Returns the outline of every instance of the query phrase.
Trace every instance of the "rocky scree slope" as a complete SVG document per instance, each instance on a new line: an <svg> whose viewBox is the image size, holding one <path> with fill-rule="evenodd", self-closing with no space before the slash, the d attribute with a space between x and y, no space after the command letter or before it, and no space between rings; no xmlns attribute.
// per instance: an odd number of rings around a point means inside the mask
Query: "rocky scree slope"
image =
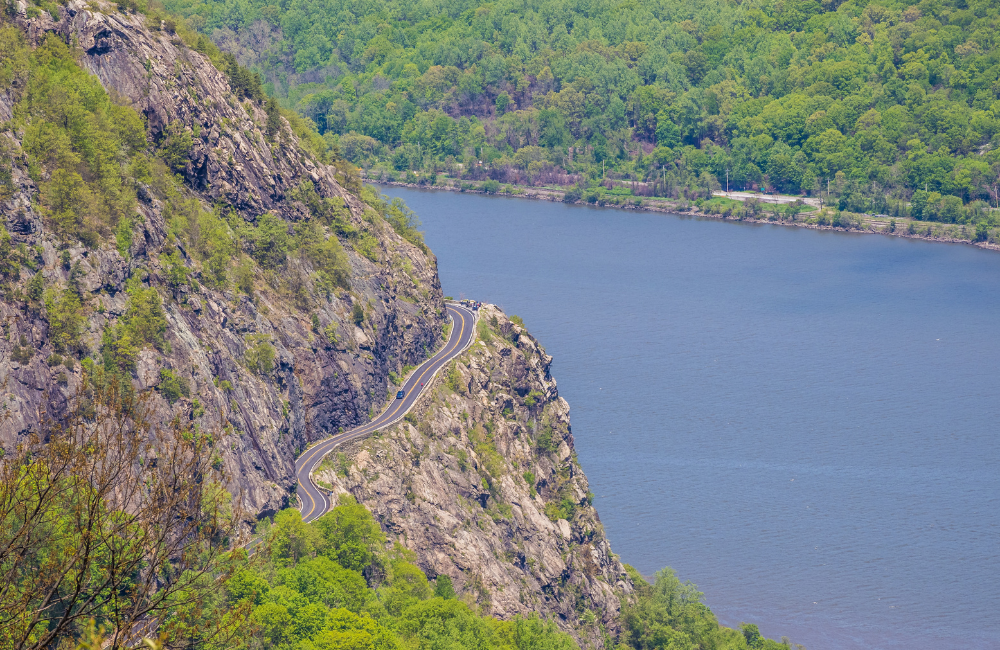
<svg viewBox="0 0 1000 650"><path fill-rule="evenodd" d="M384 218L385 206L351 177L349 167L326 165L304 148L286 119L267 114L264 103L237 98L224 74L173 34L148 26L145 16L116 13L110 6L74 0L58 8L59 20L18 3L14 21L27 52L69 46L76 64L95 75L114 103L137 111L146 130L137 155L155 170L151 178L125 182L120 195L132 198L129 215L96 228L99 236L69 236L57 226L58 212L45 197L59 174L24 147L36 116L24 108L31 81L29 69L12 58L0 89L0 138L7 191L0 192L0 325L0 447L10 448L46 419L64 416L78 392L86 368L117 368L138 390L150 390L160 423L178 417L220 434L219 460L248 513L265 514L287 506L294 483L294 458L309 442L365 421L386 399L390 373L419 362L440 343L446 318L434 258L423 246L404 239ZM223 230L236 246L229 257L201 254L207 226ZM311 233L312 256L284 248L265 266L261 247L294 240L300 232ZM141 311L157 332L124 344L123 334L134 330ZM160 160L172 141L174 177ZM335 263L334 282L322 281L319 267ZM8 47L15 49L10 26L1 26Z"/></svg>
<svg viewBox="0 0 1000 650"><path fill-rule="evenodd" d="M568 405L560 396L548 369L552 360L520 324L513 322L492 305L481 309L478 341L449 368L441 371L432 387L400 424L345 446L326 457L313 475L318 484L336 494L349 493L369 508L392 539L417 552L418 564L429 577L447 574L466 599L476 601L485 612L503 618L535 612L552 619L586 645L603 646L606 633L617 637L621 597L634 590L619 558L612 553L573 448Z"/></svg>

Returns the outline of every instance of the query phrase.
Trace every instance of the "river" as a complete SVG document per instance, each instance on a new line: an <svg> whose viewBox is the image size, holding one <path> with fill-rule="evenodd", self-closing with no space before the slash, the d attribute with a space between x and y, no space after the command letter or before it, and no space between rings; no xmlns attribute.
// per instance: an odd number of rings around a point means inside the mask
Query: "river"
<svg viewBox="0 0 1000 650"><path fill-rule="evenodd" d="M570 405L577 450L614 551L647 576L666 565L697 585L722 623L754 622L771 638L786 636L810 649L922 650L1000 648L1000 401L997 372L1000 367L1000 254L967 246L500 198L384 187L382 192L403 198L421 218L446 294L492 302L519 316L555 359L552 372Z"/></svg>

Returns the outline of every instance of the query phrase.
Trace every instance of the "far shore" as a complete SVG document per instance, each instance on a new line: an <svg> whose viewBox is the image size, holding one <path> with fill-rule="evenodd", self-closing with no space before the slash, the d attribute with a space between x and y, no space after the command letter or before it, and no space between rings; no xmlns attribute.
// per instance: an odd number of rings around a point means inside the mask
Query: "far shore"
<svg viewBox="0 0 1000 650"><path fill-rule="evenodd" d="M698 208L692 201L637 196L622 204L594 203L578 200L571 204L651 212L716 219L727 221L776 225L863 234L873 234L937 242L969 245L983 249L1000 251L1000 243L980 242L973 241L974 229L958 224L945 224L884 215L852 214L850 226L836 226L820 222L821 218L829 221L835 211L826 206L814 212L802 212L795 220L763 214L753 218ZM416 189L520 198L564 203L565 188L509 185L503 187L509 191L490 193L478 188L463 188L450 178L443 184L425 185L395 181L364 179L371 184ZM805 206L815 210L818 200L813 198L765 195L735 190L728 194L723 191L713 193L713 199L724 198L739 203L749 198L756 198L766 205L786 204L800 198Z"/></svg>

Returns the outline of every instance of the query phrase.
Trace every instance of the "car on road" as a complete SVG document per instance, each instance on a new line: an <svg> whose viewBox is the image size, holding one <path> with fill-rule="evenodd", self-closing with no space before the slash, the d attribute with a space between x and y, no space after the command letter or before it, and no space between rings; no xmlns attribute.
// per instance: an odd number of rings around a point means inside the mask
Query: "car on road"
<svg viewBox="0 0 1000 650"><path fill-rule="evenodd" d="M398 391L396 395L396 399L403 399L405 396L405 391L401 390L399 391Z"/></svg>

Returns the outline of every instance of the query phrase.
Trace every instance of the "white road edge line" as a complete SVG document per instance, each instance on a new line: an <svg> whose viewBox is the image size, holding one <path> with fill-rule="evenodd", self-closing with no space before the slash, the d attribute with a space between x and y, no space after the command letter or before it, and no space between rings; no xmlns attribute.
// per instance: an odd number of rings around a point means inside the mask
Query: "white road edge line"
<svg viewBox="0 0 1000 650"><path fill-rule="evenodd" d="M350 432L344 432L348 434L344 439L337 442L312 461L308 474L308 479L324 499L326 506L320 514L313 518L313 521L328 511L330 502L327 497L333 494L321 487L315 482L313 475L315 468L323 458L344 442L350 441L356 438L350 436ZM417 398L398 416L390 422L380 425L364 434L366 436L397 423L405 417L416 405L422 395L418 394ZM468 342L461 350L457 350L451 358L456 358L471 348L475 341L475 328L478 321L478 310L469 310L472 314L471 334ZM435 370L425 383L429 386L446 363ZM454 332L455 319L449 314L449 320L451 320ZM419 366L410 373L411 378L420 368ZM423 363L431 363L435 355ZM405 385L405 378L401 384ZM451 301L445 301L446 305Z"/></svg>

